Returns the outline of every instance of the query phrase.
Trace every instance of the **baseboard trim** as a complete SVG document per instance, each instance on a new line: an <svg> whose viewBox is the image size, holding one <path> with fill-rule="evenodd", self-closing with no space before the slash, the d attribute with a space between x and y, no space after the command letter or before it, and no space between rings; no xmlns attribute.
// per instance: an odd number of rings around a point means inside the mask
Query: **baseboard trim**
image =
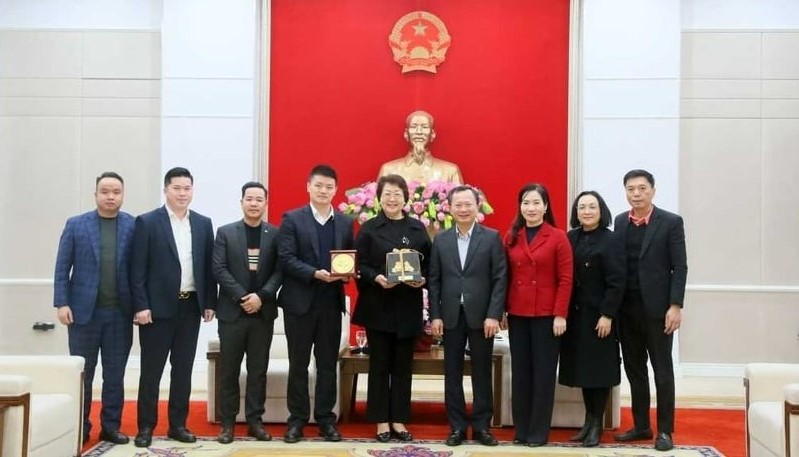
<svg viewBox="0 0 799 457"><path fill-rule="evenodd" d="M708 377L743 378L745 368L745 364L706 363L680 363L680 372L682 377Z"/></svg>

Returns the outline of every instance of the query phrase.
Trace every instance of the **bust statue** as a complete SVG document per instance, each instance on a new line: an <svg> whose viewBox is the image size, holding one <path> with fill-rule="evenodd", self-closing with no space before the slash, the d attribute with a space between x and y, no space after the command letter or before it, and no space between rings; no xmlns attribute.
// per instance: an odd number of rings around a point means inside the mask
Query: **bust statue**
<svg viewBox="0 0 799 457"><path fill-rule="evenodd" d="M406 156L383 164L377 178L390 174L397 174L403 177L407 182L416 181L422 183L433 181L440 181L457 184L462 184L463 180L460 170L456 164L433 157L428 147L435 138L434 121L433 116L424 111L415 111L407 116L404 136L409 145L409 151Z"/></svg>

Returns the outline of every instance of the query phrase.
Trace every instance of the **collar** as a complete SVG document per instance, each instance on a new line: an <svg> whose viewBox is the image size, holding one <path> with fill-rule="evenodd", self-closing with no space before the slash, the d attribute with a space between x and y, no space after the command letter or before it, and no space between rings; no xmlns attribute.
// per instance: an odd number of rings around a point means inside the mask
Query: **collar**
<svg viewBox="0 0 799 457"><path fill-rule="evenodd" d="M467 230L466 234L461 234L461 233L457 224L456 222L454 229L455 227L456 236L459 237L464 237L468 239L470 239L477 223L475 220L469 229L470 230Z"/></svg>
<svg viewBox="0 0 799 457"><path fill-rule="evenodd" d="M164 206L167 212L170 219L174 219L180 221L182 221L189 217L190 213L190 209L187 209L186 215L183 219L179 218L173 210L166 204Z"/></svg>
<svg viewBox="0 0 799 457"><path fill-rule="evenodd" d="M642 217L638 217L634 215L633 209L630 209L628 216L630 222L637 226L645 225L649 225L655 207L653 204L649 211L646 215Z"/></svg>
<svg viewBox="0 0 799 457"><path fill-rule="evenodd" d="M317 211L315 207L310 203L309 204L310 208L312 212L312 215L317 219L321 218L321 213ZM329 214L329 219L333 219L334 217L335 212L333 207L331 204Z"/></svg>

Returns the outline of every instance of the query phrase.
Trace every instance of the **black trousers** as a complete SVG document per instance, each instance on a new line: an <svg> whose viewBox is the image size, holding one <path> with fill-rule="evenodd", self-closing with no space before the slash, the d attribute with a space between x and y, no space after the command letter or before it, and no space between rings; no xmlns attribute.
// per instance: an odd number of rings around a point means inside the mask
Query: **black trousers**
<svg viewBox="0 0 799 457"><path fill-rule="evenodd" d="M515 427L515 438L532 443L544 443L548 441L552 417L558 358L560 346L560 338L554 336L553 329L554 316L536 317L528 317L508 315L512 378L512 410Z"/></svg>
<svg viewBox="0 0 799 457"><path fill-rule="evenodd" d="M137 409L139 429L153 429L157 425L158 417L157 409L159 396L159 387L164 368L168 356L171 365L168 410L169 428L186 426L191 388L191 379L200 325L200 312L196 298L193 294L191 299L179 301L179 313L169 318L154 318L152 324L139 326L139 337L141 349L141 362Z"/></svg>
<svg viewBox="0 0 799 457"><path fill-rule="evenodd" d="M647 316L639 291L628 291L623 302L619 319L620 340L625 371L631 388L632 409L635 428L639 430L650 429L650 390L647 366L647 360L650 360L654 371L657 402L657 432L672 433L674 428L675 391L672 353L673 335L666 335L664 331L665 319L652 319Z"/></svg>
<svg viewBox="0 0 799 457"><path fill-rule="evenodd" d="M132 341L132 325L130 315L117 308L95 308L92 318L86 325L74 324L67 326L70 354L84 357L85 364L83 416L84 424L84 434L88 435L92 427L89 417L92 401L92 388L99 352L101 357L103 381L101 398L102 402L100 418L102 431L119 431L124 402L124 376Z"/></svg>
<svg viewBox="0 0 799 457"><path fill-rule="evenodd" d="M457 430L466 431L468 423L463 386L463 372L466 342L468 341L471 353L472 374L471 379L473 391L472 431L488 430L493 414L492 358L494 338L485 338L483 328L477 329L468 328L464 312L461 308L458 324L455 328L445 329L443 337L444 343L445 373L445 407L449 423L453 431Z"/></svg>
<svg viewBox="0 0 799 457"><path fill-rule="evenodd" d="M231 322L219 321L218 330L220 340L221 392L220 406L221 410L221 424L226 425L233 425L240 409L240 390L239 379L242 360L246 354L247 374L245 396L245 416L248 424L261 424L266 396L266 375L269 359L269 353L273 337L274 321L265 319L259 315L252 317L241 317Z"/></svg>
<svg viewBox="0 0 799 457"><path fill-rule="evenodd" d="M288 426L304 426L310 420L310 400L308 388L308 369L312 349L316 365L316 377L314 415L317 425L334 424L337 418L333 410L336 403L338 393L336 371L341 334L341 325L342 315L337 303L313 303L308 312L302 315L284 314L284 319L289 359L289 368L287 398L287 404L289 411Z"/></svg>
<svg viewBox="0 0 799 457"><path fill-rule="evenodd" d="M369 368L367 402L367 419L375 423L392 422L405 423L410 420L413 351L415 339L411 338L398 338L396 333L384 332L367 328L367 333L369 348Z"/></svg>

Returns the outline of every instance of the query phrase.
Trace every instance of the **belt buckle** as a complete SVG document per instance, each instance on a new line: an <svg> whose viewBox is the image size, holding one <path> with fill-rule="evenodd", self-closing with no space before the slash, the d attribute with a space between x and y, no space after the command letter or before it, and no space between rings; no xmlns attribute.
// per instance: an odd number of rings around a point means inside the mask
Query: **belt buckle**
<svg viewBox="0 0 799 457"><path fill-rule="evenodd" d="M190 298L190 292L186 291L180 291L178 296L179 300L185 300Z"/></svg>

